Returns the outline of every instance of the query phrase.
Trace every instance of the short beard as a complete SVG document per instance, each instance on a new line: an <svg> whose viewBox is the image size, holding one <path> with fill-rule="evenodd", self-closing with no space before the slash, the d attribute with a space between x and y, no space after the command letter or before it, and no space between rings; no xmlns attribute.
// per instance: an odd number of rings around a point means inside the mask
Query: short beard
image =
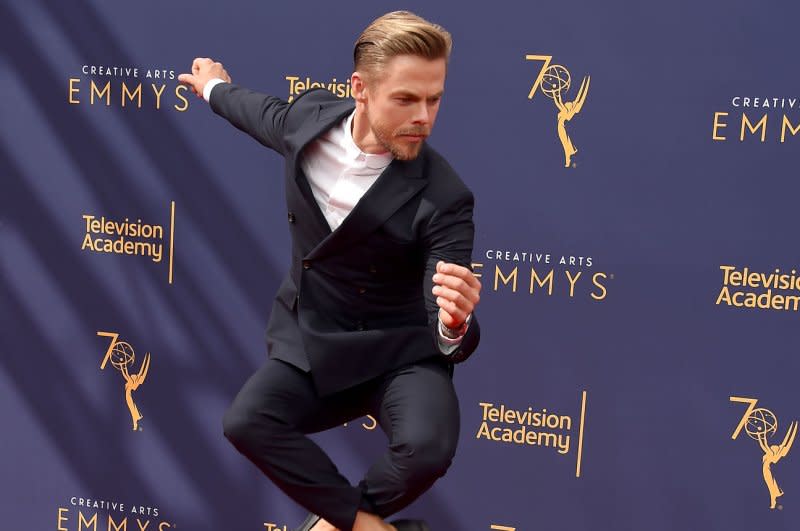
<svg viewBox="0 0 800 531"><path fill-rule="evenodd" d="M393 141L394 136L405 134L418 135L428 135L429 131L424 128L415 128L408 130L395 133L390 132L380 122L370 123L371 130L375 137L384 149L392 154L395 159L406 161L416 159L422 147L424 140L415 144L404 145L398 142Z"/></svg>

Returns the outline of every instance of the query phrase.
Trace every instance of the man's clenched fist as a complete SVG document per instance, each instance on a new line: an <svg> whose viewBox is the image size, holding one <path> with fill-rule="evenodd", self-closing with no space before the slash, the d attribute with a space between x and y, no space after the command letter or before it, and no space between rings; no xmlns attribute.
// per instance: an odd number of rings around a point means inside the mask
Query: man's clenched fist
<svg viewBox="0 0 800 531"><path fill-rule="evenodd" d="M480 299L481 284L470 270L458 265L441 261L437 263L436 272L432 278L434 285L431 292L436 296L436 302L439 307L439 317L443 325L449 328L459 328L473 311Z"/></svg>
<svg viewBox="0 0 800 531"><path fill-rule="evenodd" d="M192 64L191 70L192 74L183 73L178 76L178 81L186 85L199 97L203 97L203 90L207 82L213 79L218 78L231 83L231 79L221 63L215 62L209 58L195 58Z"/></svg>

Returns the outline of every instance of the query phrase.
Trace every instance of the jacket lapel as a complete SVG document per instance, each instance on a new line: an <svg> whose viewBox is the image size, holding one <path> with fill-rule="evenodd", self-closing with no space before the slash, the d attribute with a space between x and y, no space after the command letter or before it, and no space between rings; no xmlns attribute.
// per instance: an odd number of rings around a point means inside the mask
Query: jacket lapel
<svg viewBox="0 0 800 531"><path fill-rule="evenodd" d="M353 111L354 107L352 100L335 100L330 102L317 105L303 125L289 140L294 147L291 160L291 170L294 176L294 181L318 227L320 240L331 233L330 227L314 197L309 183L300 164L299 157L305 147L329 130Z"/></svg>
<svg viewBox="0 0 800 531"><path fill-rule="evenodd" d="M353 244L379 227L401 207L422 189L427 183L422 171L422 163L425 147L416 159L409 161L394 160L384 171L358 202L351 213L343 220L342 224L309 253L308 258L315 259Z"/></svg>
<svg viewBox="0 0 800 531"><path fill-rule="evenodd" d="M294 147L292 162L296 185L314 213L319 224L327 229L326 235L308 255L308 259L314 259L342 248L355 242L375 230L423 188L427 183L422 170L426 147L425 145L416 159L409 161L394 160L384 171L356 205L353 210L336 230L332 232L316 202L307 179L300 166L299 157L305 147L351 113L354 108L354 101L347 99L333 101L320 104L313 114L309 116L305 126L298 130L291 142Z"/></svg>
<svg viewBox="0 0 800 531"><path fill-rule="evenodd" d="M293 136L290 140L294 148L292 156L292 162L295 168L299 168L299 157L304 148L311 142L328 131L342 120L353 111L355 105L353 100L337 100L317 105L316 112L310 115L303 125Z"/></svg>

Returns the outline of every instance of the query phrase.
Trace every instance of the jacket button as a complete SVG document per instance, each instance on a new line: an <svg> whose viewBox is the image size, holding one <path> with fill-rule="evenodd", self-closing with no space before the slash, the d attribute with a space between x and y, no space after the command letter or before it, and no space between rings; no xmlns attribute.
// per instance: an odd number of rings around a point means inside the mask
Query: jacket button
<svg viewBox="0 0 800 531"><path fill-rule="evenodd" d="M311 261L307 260L305 260L302 262L302 266L304 270L308 270L311 269Z"/></svg>
<svg viewBox="0 0 800 531"><path fill-rule="evenodd" d="M367 290L363 287L359 287L361 288L358 288L358 293L361 294L365 294Z"/></svg>
<svg viewBox="0 0 800 531"><path fill-rule="evenodd" d="M365 329L365 323L362 321L358 321L356 324L356 326L357 330L362 331L366 330Z"/></svg>
<svg viewBox="0 0 800 531"><path fill-rule="evenodd" d="M296 219L295 214L292 212L288 212L288 216L287 214L289 224L290 223L295 223Z"/></svg>
<svg viewBox="0 0 800 531"><path fill-rule="evenodd" d="M373 273L377 273L377 269L376 266L371 264L369 267L369 272L375 274Z"/></svg>

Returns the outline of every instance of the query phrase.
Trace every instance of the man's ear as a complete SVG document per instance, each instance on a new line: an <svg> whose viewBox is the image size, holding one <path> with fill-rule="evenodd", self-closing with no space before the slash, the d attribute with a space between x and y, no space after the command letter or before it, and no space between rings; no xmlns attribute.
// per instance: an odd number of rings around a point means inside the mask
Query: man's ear
<svg viewBox="0 0 800 531"><path fill-rule="evenodd" d="M367 88L365 78L360 72L357 71L352 73L351 78L351 93L356 102L361 103L366 103L367 99Z"/></svg>

